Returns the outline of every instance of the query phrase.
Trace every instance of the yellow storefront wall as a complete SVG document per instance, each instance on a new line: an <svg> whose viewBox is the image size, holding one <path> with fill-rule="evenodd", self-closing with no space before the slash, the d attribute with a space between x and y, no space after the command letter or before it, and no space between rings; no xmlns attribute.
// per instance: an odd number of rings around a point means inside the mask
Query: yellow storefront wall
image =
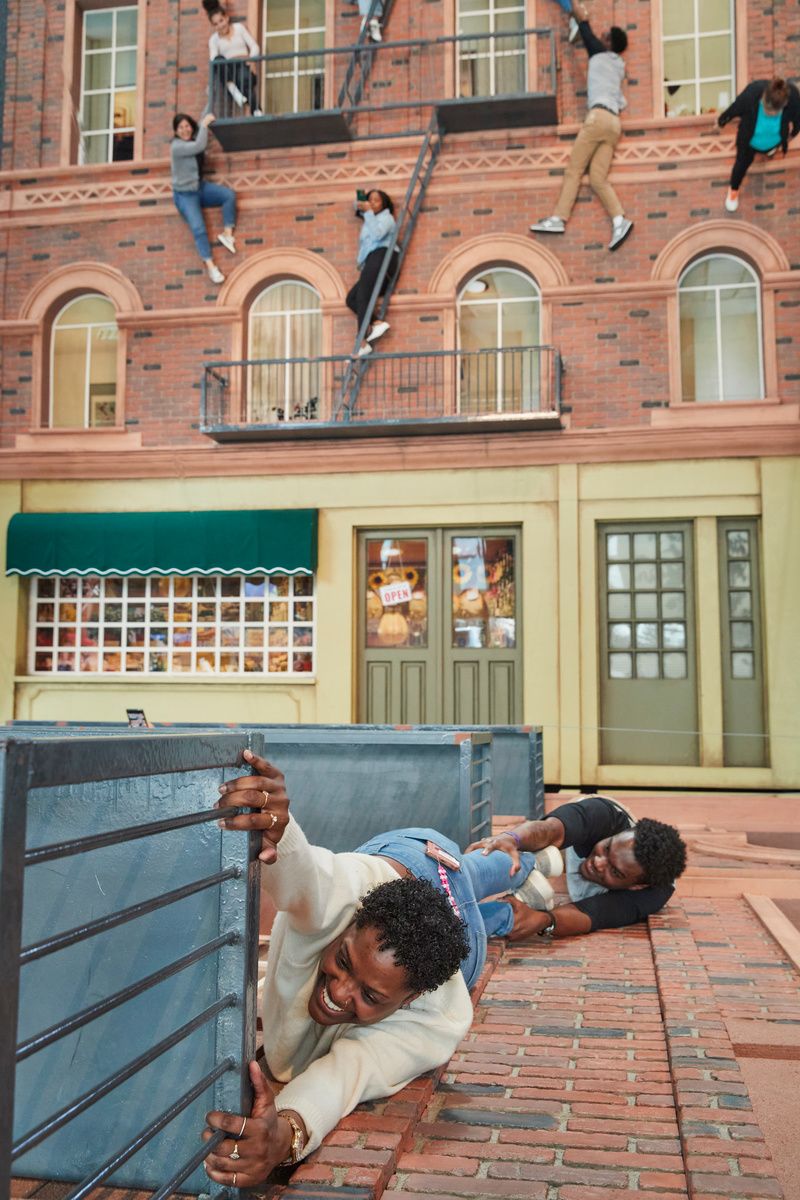
<svg viewBox="0 0 800 1200"><path fill-rule="evenodd" d="M409 527L518 525L521 529L522 630L524 659L524 721L545 726L545 779L565 784L793 788L800 786L800 745L796 715L800 708L800 643L797 599L800 589L800 461L789 459L579 465L345 475L125 481L123 506L118 482L36 482L0 485L0 506L6 522L14 512L206 509L211 487L217 508L320 508L317 584L317 673L314 679L281 682L225 677L45 677L25 675L25 583L4 577L0 582L0 617L8 634L0 658L0 717L7 719L123 720L125 707L143 707L152 721L267 722L347 722L356 718L356 542L358 530ZM604 766L598 762L599 726L596 530L598 521L693 519L695 536L701 767ZM733 769L722 767L722 701L716 541L716 518L761 515L762 576L771 768Z"/></svg>

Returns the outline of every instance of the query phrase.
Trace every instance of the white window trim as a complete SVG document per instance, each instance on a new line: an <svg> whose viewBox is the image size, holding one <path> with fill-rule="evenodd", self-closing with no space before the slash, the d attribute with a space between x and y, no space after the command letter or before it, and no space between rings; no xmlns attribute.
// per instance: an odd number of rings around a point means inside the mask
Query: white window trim
<svg viewBox="0 0 800 1200"><path fill-rule="evenodd" d="M497 347L486 347L497 350L497 393L495 399L497 413L503 413L504 383L504 362L505 356L501 351L511 349L503 344L503 313L505 305L536 303L538 308L539 341L535 344L541 344L541 292L536 281L527 273L514 267L497 266L473 272L462 288L457 299L457 324L459 349L461 345L461 307L485 307L494 306L496 310L496 329ZM518 276L533 287L534 294L528 297L472 298L465 299L469 283L478 278L493 274L499 270ZM458 396L460 412L460 387Z"/></svg>
<svg viewBox="0 0 800 1200"><path fill-rule="evenodd" d="M488 60L490 73L488 93L475 93L476 97L486 95L492 97L497 95L497 61L502 58L518 58L522 59L523 73L522 78L527 80L527 38L521 49L502 50L504 43L508 45L506 39L488 39L484 40L485 49L468 50L469 43L456 43L457 51L457 88L460 95L460 67L462 63ZM500 0L486 0L485 7L468 12L462 12L460 2L458 6L457 23L457 32L463 34L462 20L466 18L488 17L488 27L475 37L482 37L486 34L498 32L496 18L499 13L506 14L520 13L520 31L526 27L526 7L525 0L511 3L504 3Z"/></svg>
<svg viewBox="0 0 800 1200"><path fill-rule="evenodd" d="M296 279L283 279L274 282L263 289L253 301L249 311L248 330L248 347L253 348L253 322L265 319L278 319L282 322L283 358L289 360L300 356L292 353L291 336L291 318L299 316L309 316L318 317L320 321L319 341L320 339L319 353L314 357L321 358L322 325L321 298L315 288L304 280ZM269 312L256 312L255 307L269 292L286 284L302 288L312 295L318 301L314 307L273 310ZM291 364L287 361L284 367L283 389L285 397L290 394L292 369ZM252 367L249 372L248 385L248 414L251 408L253 382ZM284 404L284 422L291 422L292 416Z"/></svg>
<svg viewBox="0 0 800 1200"><path fill-rule="evenodd" d="M113 303L103 293L84 293L68 301L59 311L52 323L50 332L49 379L48 399L49 403L48 427L52 429L68 429L73 427L65 426L55 426L54 421L54 382L56 333L68 329L81 329L86 331L84 395L84 415L82 429L94 428L90 423L91 412L90 405L91 331L95 329L113 329L119 338L119 332L116 321L106 322L80 322L59 324L59 317L73 305L86 299L102 299L113 309ZM118 402L119 381L115 380L117 390L114 403Z"/></svg>
<svg viewBox="0 0 800 1200"><path fill-rule="evenodd" d="M130 126L115 128L113 124L113 97L119 92L137 92L139 47L138 42L138 7L134 4L107 8L86 10L83 15L81 35L81 83L78 110L78 124L80 133L78 165L84 165L87 161L85 156L86 148L85 137L106 134L108 138L108 146L106 162L113 162L113 134L118 133L129 133L135 136L136 122ZM86 46L86 17L97 11L112 13L112 43L110 49L88 50ZM110 128L85 129L83 122L84 103L85 97L109 94L109 116ZM111 77L108 87L92 89L85 88L87 58L106 53L111 53ZM116 88L117 54L134 50L137 57L137 70L134 84ZM137 14L137 42L132 45L117 45L117 17L120 11L131 11ZM137 97L139 104L141 99Z"/></svg>
<svg viewBox="0 0 800 1200"><path fill-rule="evenodd" d="M758 351L758 367L759 395L749 398L753 401L762 401L765 396L762 307L761 298L761 280L750 264L745 260L734 255L723 253L711 253L694 260L685 267L678 282L679 329L680 327L680 302L682 294L706 292L714 292L715 312L716 369L718 398L714 400L694 401L694 403L740 403L742 402L729 400L724 396L722 365L722 325L720 293L729 290L751 287L755 289ZM748 271L753 279L751 283L690 285L684 287L683 280L687 274L701 263L718 259L724 259L734 262Z"/></svg>
<svg viewBox="0 0 800 1200"><path fill-rule="evenodd" d="M300 26L300 11L303 0L294 0L294 27L281 30L268 30L269 4L267 0L264 18L264 54L279 53L287 53L298 54L300 50L300 38L315 34L321 34L320 48L324 47L326 30L325 24L305 27ZM323 56L322 66L303 66L303 62L314 62L314 59L286 59L287 66L285 70L273 70L269 63L264 64L265 77L264 98L266 112L268 101L268 87L274 82L288 78L292 78L292 106L289 111L293 113L306 110L299 110L299 85L300 79L322 74L324 80L327 57ZM270 49L270 38L286 39L292 37L291 51L283 45L278 49Z"/></svg>

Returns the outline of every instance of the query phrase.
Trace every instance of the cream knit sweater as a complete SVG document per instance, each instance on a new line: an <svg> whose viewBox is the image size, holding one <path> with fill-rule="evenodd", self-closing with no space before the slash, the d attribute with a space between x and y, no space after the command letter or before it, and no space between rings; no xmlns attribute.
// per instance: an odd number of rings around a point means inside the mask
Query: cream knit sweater
<svg viewBox="0 0 800 1200"><path fill-rule="evenodd" d="M417 1076L448 1061L471 1024L473 1012L468 990L460 970L435 992L425 994L373 1026L342 1025L326 1027L313 1022L308 1013L307 1004L318 974L321 951L347 927L361 898L376 885L398 878L396 871L382 858L356 853L334 853L309 844L298 824L291 818L278 847L278 862L262 868L262 883L279 909L272 933L264 989L263 1021L265 1054L270 1071L278 1081L288 1081L276 1101L277 1107L295 1109L303 1118L309 1133L306 1155L318 1147L323 1137L360 1102L390 1096Z"/></svg>

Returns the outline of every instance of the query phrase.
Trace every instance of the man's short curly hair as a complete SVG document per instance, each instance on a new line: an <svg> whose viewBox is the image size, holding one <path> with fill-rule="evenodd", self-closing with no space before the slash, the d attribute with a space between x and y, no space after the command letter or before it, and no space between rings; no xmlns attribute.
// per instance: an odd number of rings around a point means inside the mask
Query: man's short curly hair
<svg viewBox="0 0 800 1200"><path fill-rule="evenodd" d="M634 856L644 872L645 882L652 886L662 886L670 883L682 874L686 866L686 845L676 829L670 825L653 819L643 818L635 825L633 848Z"/></svg>
<svg viewBox="0 0 800 1200"><path fill-rule="evenodd" d="M455 913L444 893L427 880L413 877L404 877L377 886L364 896L354 916L356 929L371 927L377 931L379 950L393 950L395 961L405 970L410 990L416 993L433 991L455 974L470 948L465 925Z"/></svg>

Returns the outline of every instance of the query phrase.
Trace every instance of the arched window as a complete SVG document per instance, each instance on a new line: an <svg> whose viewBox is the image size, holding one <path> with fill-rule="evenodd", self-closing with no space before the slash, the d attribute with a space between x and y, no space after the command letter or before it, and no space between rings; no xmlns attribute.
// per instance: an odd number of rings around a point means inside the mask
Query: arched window
<svg viewBox="0 0 800 1200"><path fill-rule="evenodd" d="M322 320L319 293L309 285L298 280L284 280L267 287L257 296L250 309L248 358L259 362L250 368L249 393L249 421L264 423L318 417L320 366L315 360L321 355Z"/></svg>
<svg viewBox="0 0 800 1200"><path fill-rule="evenodd" d="M58 313L52 325L51 342L50 403L50 426L57 428L93 428L116 424L118 331L115 306L104 295L88 294L69 301Z"/></svg>
<svg viewBox="0 0 800 1200"><path fill-rule="evenodd" d="M540 292L534 281L519 270L504 267L481 271L467 281L458 297L458 317L460 360L460 411L466 413L521 412L538 410L541 387L542 362L540 347Z"/></svg>
<svg viewBox="0 0 800 1200"><path fill-rule="evenodd" d="M716 254L703 257L691 264L680 277L678 289L679 297L682 399L686 402L751 401L764 397L763 381L760 282L754 270L743 260L727 254Z"/></svg>

